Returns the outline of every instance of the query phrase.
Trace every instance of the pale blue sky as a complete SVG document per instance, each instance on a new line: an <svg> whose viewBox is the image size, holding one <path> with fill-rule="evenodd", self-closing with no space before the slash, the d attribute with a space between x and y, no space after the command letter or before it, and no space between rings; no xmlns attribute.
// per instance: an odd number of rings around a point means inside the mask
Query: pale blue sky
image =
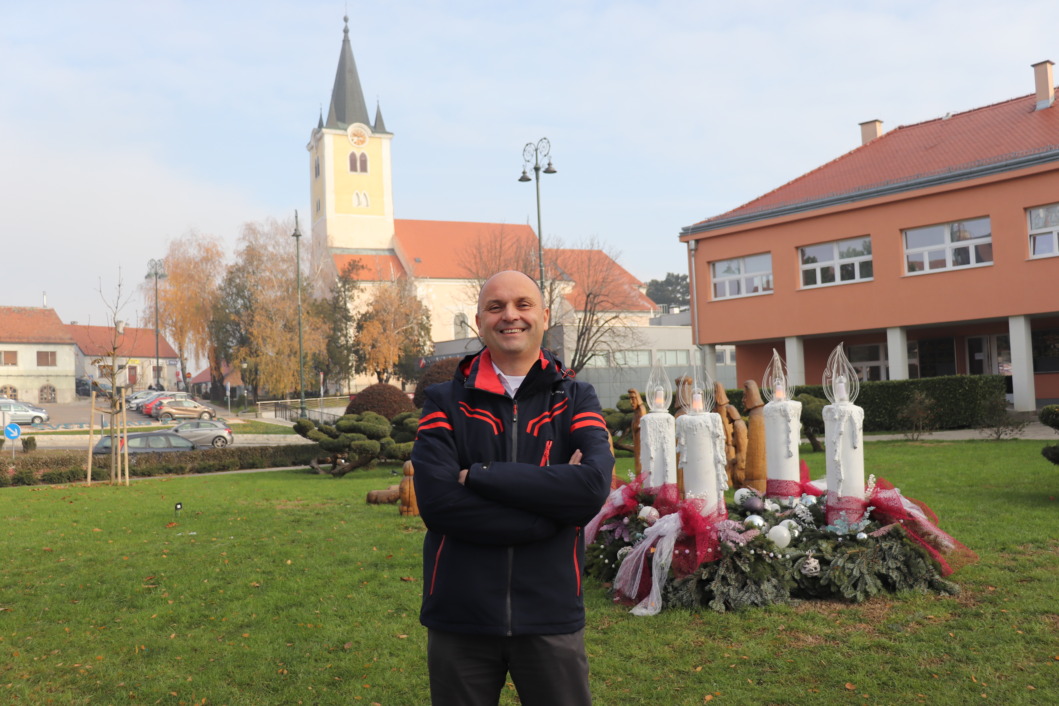
<svg viewBox="0 0 1059 706"><path fill-rule="evenodd" d="M0 305L41 306L43 294L64 321L104 323L106 312L98 289L111 298L120 268L127 287L139 286L150 258L163 256L167 242L193 228L222 236L232 252L242 222L309 212L307 141L330 97L348 6L355 57L369 107L378 99L393 140L395 211L399 218L537 223L533 186L518 183L523 144L548 136L558 173L541 181L544 233L572 245L594 235L619 254L621 263L643 281L686 270L685 248L676 239L681 227L729 210L859 146L859 122L880 118L886 130L1033 92L1032 62L1059 58L1059 3L1048 1L826 2L597 1L575 0L516 3L456 0L442 2L226 1L10 1L0 4L0 197L3 203ZM135 320L137 300L124 313Z"/></svg>

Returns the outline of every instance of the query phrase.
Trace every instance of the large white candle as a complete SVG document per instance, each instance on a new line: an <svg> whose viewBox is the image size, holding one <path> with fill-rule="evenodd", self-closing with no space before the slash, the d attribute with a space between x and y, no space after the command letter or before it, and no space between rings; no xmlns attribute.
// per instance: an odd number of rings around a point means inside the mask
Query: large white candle
<svg viewBox="0 0 1059 706"><path fill-rule="evenodd" d="M686 414L676 419L676 438L680 467L683 471L685 498L702 500L701 514L707 515L719 512L723 505L723 494L727 487L725 440L722 422L719 413Z"/></svg>
<svg viewBox="0 0 1059 706"><path fill-rule="evenodd" d="M802 403L783 399L782 388L776 388L782 394L775 395L773 400L764 406L768 494L784 497L801 496L800 485L799 447L801 435L801 424L800 419Z"/></svg>
<svg viewBox="0 0 1059 706"><path fill-rule="evenodd" d="M667 483L677 483L675 440L675 425L673 416L666 411L652 411L640 418L640 449L641 471L646 474L649 487L659 487Z"/></svg>
<svg viewBox="0 0 1059 706"><path fill-rule="evenodd" d="M853 497L863 501L865 489L864 481L863 428L864 410L850 402L827 405L822 409L825 426L826 462L826 472L828 499L836 498Z"/></svg>

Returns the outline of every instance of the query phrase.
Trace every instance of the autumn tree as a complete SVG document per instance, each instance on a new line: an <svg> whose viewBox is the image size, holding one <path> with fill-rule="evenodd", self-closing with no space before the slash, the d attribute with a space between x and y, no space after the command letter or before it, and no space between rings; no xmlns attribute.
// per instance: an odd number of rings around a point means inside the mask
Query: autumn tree
<svg viewBox="0 0 1059 706"><path fill-rule="evenodd" d="M218 237L192 231L170 242L163 262L164 276L157 281L159 327L176 350L181 363L181 379L187 379L187 362L189 358L210 357L212 366L215 355L211 355L212 341L210 333L210 320L217 300L221 278L224 272L223 249ZM145 303L146 318L154 318L156 285L155 278L150 273L141 285Z"/></svg>
<svg viewBox="0 0 1059 706"><path fill-rule="evenodd" d="M344 381L347 389L356 367L357 346L355 336L356 317L353 312L357 296L360 292L358 274L365 266L352 259L338 275L331 289L330 296L311 302L316 317L325 324L326 341L324 350L314 356L314 368L325 374L325 379L333 381Z"/></svg>
<svg viewBox="0 0 1059 706"><path fill-rule="evenodd" d="M248 223L244 225L234 263L228 268L222 281L211 325L219 353L234 366L246 363L244 382L252 388L255 399L262 388L278 396L297 390L300 378L298 364L298 302L295 239L291 237L293 222L270 219L262 223ZM325 348L326 325L315 316L316 308L309 305L308 277L302 277L303 348L305 353L301 375L308 380L312 379L311 360Z"/></svg>
<svg viewBox="0 0 1059 706"><path fill-rule="evenodd" d="M430 312L416 295L414 282L408 277L378 285L374 290L364 310L356 319L355 370L359 373L374 374L379 382L388 382L396 375L398 363L402 358L425 355L431 345Z"/></svg>

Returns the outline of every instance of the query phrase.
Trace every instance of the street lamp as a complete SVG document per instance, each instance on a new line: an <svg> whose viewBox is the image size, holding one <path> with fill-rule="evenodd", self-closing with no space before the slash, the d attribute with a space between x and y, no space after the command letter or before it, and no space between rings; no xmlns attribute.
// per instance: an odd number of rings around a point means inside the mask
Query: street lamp
<svg viewBox="0 0 1059 706"><path fill-rule="evenodd" d="M544 290L543 234L541 227L540 190L541 159L548 158L547 166L542 170L546 174L553 174L558 171L553 167L550 157L550 142L545 136L535 144L531 142L526 144L523 152L524 166L519 182L527 182L532 181L527 172L531 162L533 163L534 177L536 184L536 197L538 230L539 285L543 296Z"/></svg>
<svg viewBox="0 0 1059 706"><path fill-rule="evenodd" d="M298 225L297 211L295 211L295 226L292 235L296 241L296 276L298 316L298 359L300 404L300 418L307 418L307 413L305 400L304 385L303 350L302 315L301 279L300 272L300 242L301 234Z"/></svg>
<svg viewBox="0 0 1059 706"><path fill-rule="evenodd" d="M154 299L155 307L155 365L154 369L155 385L156 389L162 389L160 382L159 339L159 307L158 284L159 279L167 277L164 266L164 261L159 259L151 259L149 262L149 268L145 279L155 278L155 295Z"/></svg>

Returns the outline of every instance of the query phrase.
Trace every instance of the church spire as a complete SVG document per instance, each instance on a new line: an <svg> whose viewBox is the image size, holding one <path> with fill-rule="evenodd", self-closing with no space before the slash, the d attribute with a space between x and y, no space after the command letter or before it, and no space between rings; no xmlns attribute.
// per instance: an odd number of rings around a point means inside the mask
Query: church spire
<svg viewBox="0 0 1059 706"><path fill-rule="evenodd" d="M325 126L330 129L344 129L349 125L355 123L369 124L369 118L349 38L348 16L344 16L344 36L327 120Z"/></svg>

